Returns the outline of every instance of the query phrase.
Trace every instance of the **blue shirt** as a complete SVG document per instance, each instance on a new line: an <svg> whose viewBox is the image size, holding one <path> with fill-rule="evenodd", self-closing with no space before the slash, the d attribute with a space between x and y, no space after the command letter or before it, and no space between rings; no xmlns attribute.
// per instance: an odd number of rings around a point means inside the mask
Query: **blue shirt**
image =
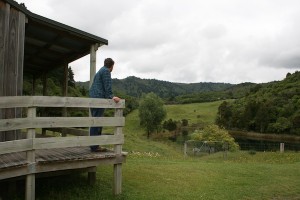
<svg viewBox="0 0 300 200"><path fill-rule="evenodd" d="M89 93L90 97L95 98L99 98L112 99L113 97L112 88L112 84L111 73L107 67L103 66L96 74L93 80L93 83L90 89Z"/></svg>

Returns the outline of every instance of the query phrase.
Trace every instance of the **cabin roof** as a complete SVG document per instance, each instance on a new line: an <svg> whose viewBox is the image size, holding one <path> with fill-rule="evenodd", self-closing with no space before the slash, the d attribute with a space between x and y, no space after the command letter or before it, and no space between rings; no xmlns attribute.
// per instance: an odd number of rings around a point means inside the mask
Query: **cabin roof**
<svg viewBox="0 0 300 200"><path fill-rule="evenodd" d="M25 14L27 18L27 22L25 26L24 62L24 73L38 74L49 71L55 68L60 67L76 60L90 53L90 49L91 45L96 44L100 46L104 45L108 45L108 41L105 39L53 20L44 17L33 13L27 9L24 5L18 3L12 0L3 0L11 5L11 6Z"/></svg>

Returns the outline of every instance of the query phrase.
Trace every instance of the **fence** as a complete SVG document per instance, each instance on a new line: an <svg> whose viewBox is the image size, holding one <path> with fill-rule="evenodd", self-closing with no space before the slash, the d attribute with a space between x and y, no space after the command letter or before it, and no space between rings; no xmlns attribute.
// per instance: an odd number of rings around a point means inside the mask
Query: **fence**
<svg viewBox="0 0 300 200"><path fill-rule="evenodd" d="M223 152L225 157L227 154L228 149L229 151L228 144L222 141L199 141L189 140L184 143L184 155L187 156L202 156L211 154L219 152ZM241 151L248 151L279 152L292 151L296 152L300 151L300 144L298 143L286 143L280 142L260 141L244 142L240 141L238 143Z"/></svg>
<svg viewBox="0 0 300 200"><path fill-rule="evenodd" d="M253 150L263 152L275 152L294 151L296 152L300 151L300 144L298 143L283 142L265 141L263 140L241 141L239 139L238 143L240 147L240 150L245 150L245 151L249 150Z"/></svg>
<svg viewBox="0 0 300 200"><path fill-rule="evenodd" d="M223 152L225 157L229 148L228 143L221 141L201 141L189 140L184 143L184 155L187 156L201 156L215 153L219 152Z"/></svg>
<svg viewBox="0 0 300 200"><path fill-rule="evenodd" d="M26 139L0 142L0 160L4 160L7 155L21 156L24 151L26 154L24 162L19 161L12 163L3 163L3 167L0 174L0 180L18 176L26 175L26 199L35 199L35 174L45 172L60 170L86 168L93 167L100 163L100 158L105 163L110 163L114 164L114 190L115 194L121 193L121 165L123 161L122 146L124 139L122 128L125 124L125 119L122 114L125 104L124 100L116 104L113 100L69 97L24 96L15 96L11 97L0 97L0 118L4 112L18 108L27 108L27 116L23 118L0 119L0 132L6 132L6 134L12 132L21 134L21 131L14 131L27 129L27 134ZM92 157L79 158L79 161L66 164L63 163L70 161L70 157L62 161L49 164L41 164L37 158L37 152L41 153L42 150L60 149L76 147L87 147L93 145L114 145L114 150L112 154L103 156L92 155ZM37 107L60 107L65 110L67 107L76 108L115 108L115 113L113 117L37 117L36 112ZM56 128L79 127L95 127L93 126L114 127L114 134L110 135L104 135L99 137L81 136L57 137L36 138L36 128Z"/></svg>

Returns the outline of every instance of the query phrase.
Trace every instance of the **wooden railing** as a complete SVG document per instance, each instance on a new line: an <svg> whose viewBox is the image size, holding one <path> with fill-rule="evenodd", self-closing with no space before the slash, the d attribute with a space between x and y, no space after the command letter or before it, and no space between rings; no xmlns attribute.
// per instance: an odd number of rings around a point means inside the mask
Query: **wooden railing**
<svg viewBox="0 0 300 200"><path fill-rule="evenodd" d="M125 119L123 116L123 109L125 106L125 101L121 100L118 104L113 101L114 100L90 98L39 96L12 96L10 97L0 97L0 109L27 108L27 118L0 119L0 131L22 130L27 129L27 135L26 139L0 142L0 155L15 152L26 152L28 165L30 168L26 178L27 186L27 198L32 198L34 190L31 188L34 183L36 170L35 151L45 149L75 147L97 145L114 145L114 152L117 156L122 154L122 145L124 142L124 136L121 128L125 125ZM50 107L73 108L111 108L115 109L115 113L114 117L39 117L36 115L37 111L37 107ZM54 137L36 138L36 128L57 128L80 127L100 127L114 127L114 135L103 135L99 137L81 136L59 137ZM121 163L115 163L114 168L115 180L114 191L116 194L121 193Z"/></svg>

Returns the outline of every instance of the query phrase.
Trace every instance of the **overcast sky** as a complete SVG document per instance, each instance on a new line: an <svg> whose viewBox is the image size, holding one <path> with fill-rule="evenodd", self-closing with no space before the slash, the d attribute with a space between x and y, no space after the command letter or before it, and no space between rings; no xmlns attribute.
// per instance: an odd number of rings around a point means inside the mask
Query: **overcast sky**
<svg viewBox="0 0 300 200"><path fill-rule="evenodd" d="M109 40L109 45L100 47L97 53L97 69L102 68L104 58L111 57L116 61L112 77L121 79L132 76L162 80L173 82L191 83L200 82L219 82L234 83L251 82L260 83L283 79L288 72L292 73L300 69L300 0L294 0L146 0L86 0L82 1L66 0L18 0L19 3L24 2L27 8L32 12ZM81 59L70 64L75 74L75 81L89 81L89 55Z"/></svg>

